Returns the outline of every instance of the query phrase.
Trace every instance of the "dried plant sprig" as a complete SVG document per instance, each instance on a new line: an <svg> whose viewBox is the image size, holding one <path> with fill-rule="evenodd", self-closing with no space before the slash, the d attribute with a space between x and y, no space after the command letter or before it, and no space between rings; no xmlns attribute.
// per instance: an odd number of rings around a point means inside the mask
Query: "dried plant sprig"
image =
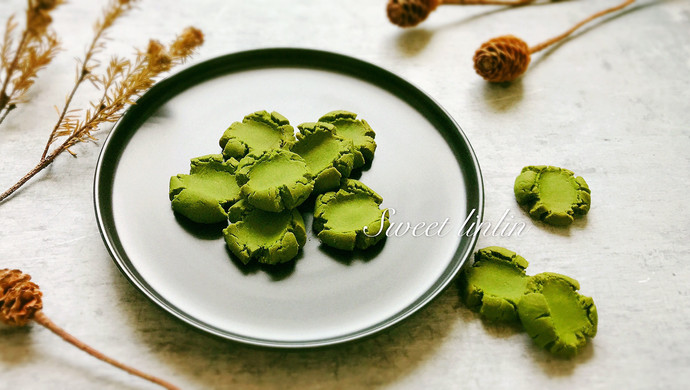
<svg viewBox="0 0 690 390"><path fill-rule="evenodd" d="M75 111L70 111L69 104L75 90L74 88L50 136L43 153L37 165L12 186L0 195L0 202L8 197L39 172L49 165L61 154L66 151L74 156L77 156L69 149L77 143L95 140L92 134L101 124L114 122L119 119L125 107L134 103L137 98L154 84L160 74L186 61L204 41L203 32L193 27L188 27L167 47L156 41L151 40L146 51L139 51L134 62L123 59L112 58L103 76L93 75L89 69L86 76L77 78L77 84L87 79L103 91L102 96L90 105L82 117ZM51 146L59 139L63 141L51 150Z"/></svg>
<svg viewBox="0 0 690 390"><path fill-rule="evenodd" d="M59 113L59 118L54 127L45 146L41 159L45 159L50 147L59 131L59 129L63 122L70 109L71 103L77 91L84 81L88 79L92 80L96 77L91 73L98 64L94 57L105 49L106 32L115 22L120 17L133 8L133 7L138 0L111 0L103 10L102 15L94 25L94 35L87 49L83 59L79 60L76 71L76 79L73 87L66 99L62 109Z"/></svg>
<svg viewBox="0 0 690 390"><path fill-rule="evenodd" d="M440 5L493 5L516 6L525 5L536 0L389 0L387 7L387 14L390 21L394 24L404 28L416 26L423 21Z"/></svg>
<svg viewBox="0 0 690 390"><path fill-rule="evenodd" d="M575 25L563 33L534 46L530 47L520 38L510 35L496 37L482 44L480 48L476 51L473 59L475 72L489 82L506 82L515 80L527 70L531 59L531 55L548 47L564 39L584 25L597 18L626 7L634 2L634 0L626 0L619 4L595 13Z"/></svg>
<svg viewBox="0 0 690 390"><path fill-rule="evenodd" d="M59 50L59 41L56 35L48 28L52 21L51 12L58 6L63 3L63 0L28 0L24 27L21 33L16 47L14 47L16 25L13 16L9 16L0 49L0 60L2 67L0 74L1 85L0 90L0 123L2 123L9 113L16 108L18 104L25 101L26 94L35 81L38 72L50 63Z"/></svg>
<svg viewBox="0 0 690 390"><path fill-rule="evenodd" d="M79 340L52 322L43 312L42 293L38 285L30 281L32 277L18 270L0 269L0 321L11 326L25 326L32 320L46 328L80 349L97 358L129 373L157 384L167 389L174 390L180 389L166 381L119 362L105 355Z"/></svg>

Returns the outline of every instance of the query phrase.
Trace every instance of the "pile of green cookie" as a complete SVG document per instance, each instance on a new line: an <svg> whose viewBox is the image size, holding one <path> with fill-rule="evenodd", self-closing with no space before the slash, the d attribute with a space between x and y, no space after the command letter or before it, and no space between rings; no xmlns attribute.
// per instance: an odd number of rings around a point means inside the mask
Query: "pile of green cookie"
<svg viewBox="0 0 690 390"><path fill-rule="evenodd" d="M524 328L536 344L554 354L566 357L574 356L586 343L587 339L596 335L598 321L596 307L592 299L576 292L580 287L577 281L569 277L555 273L542 273L532 276L526 275L527 261L512 251L499 247L488 247L477 251L474 263L463 271L458 279L460 294L466 305L490 321L509 322L519 320Z"/></svg>
<svg viewBox="0 0 690 390"><path fill-rule="evenodd" d="M596 335L598 318L596 308L592 299L578 294L579 283L572 278L555 273L543 273L528 277L525 271L529 263L515 252L499 247L488 247L477 251L473 264L462 271L458 279L461 298L469 308L480 313L486 320L504 322L519 321L530 336L538 345L556 355L572 357L585 345L588 339ZM572 171L554 166L525 166L514 182L514 192L517 202L526 209L532 218L554 226L565 227L571 224L577 216L586 215L591 205L591 192L583 177L576 177Z"/></svg>
<svg viewBox="0 0 690 390"><path fill-rule="evenodd" d="M379 242L386 235L369 236L365 232L376 232L389 226L388 215L379 207L383 200L379 195L362 183L349 177L352 171L371 163L376 148L375 133L366 121L357 119L357 114L345 111L334 111L324 115L316 122L299 124L297 135L286 118L276 112L258 111L244 117L243 121L233 123L223 134L219 142L222 152L191 159L190 173L171 176L169 194L174 211L197 223L212 224L228 221L228 225L223 231L226 243L231 252L245 264L253 260L268 264L284 263L293 259L306 242L306 228L301 214L296 208L309 199L314 199L314 231L322 243L342 250L365 249Z"/></svg>

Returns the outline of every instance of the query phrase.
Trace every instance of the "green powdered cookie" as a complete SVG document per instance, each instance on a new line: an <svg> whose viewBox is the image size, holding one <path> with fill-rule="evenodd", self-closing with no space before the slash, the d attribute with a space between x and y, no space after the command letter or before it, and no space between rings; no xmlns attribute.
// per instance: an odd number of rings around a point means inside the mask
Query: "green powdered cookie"
<svg viewBox="0 0 690 390"><path fill-rule="evenodd" d="M568 226L574 221L574 215L584 215L589 211L591 203L590 189L582 177L575 177L570 170L549 166L526 166L515 180L514 191L518 203L528 208L531 217L549 224L557 226Z"/></svg>
<svg viewBox="0 0 690 390"><path fill-rule="evenodd" d="M525 272L528 262L522 257L507 249L499 247L488 247L478 251L475 255L475 260L472 266L464 269L459 278L459 289L461 297L469 308L480 313L485 318L495 321L513 321L518 319L517 307L518 303L526 291L526 285L529 279Z"/></svg>
<svg viewBox="0 0 690 390"><path fill-rule="evenodd" d="M275 149L264 153L259 157L248 155L240 161L236 173L237 181L240 185L242 196L246 198L249 204L265 211L278 212L295 208L308 198L314 187L313 178L303 158L296 154L284 149Z"/></svg>
<svg viewBox="0 0 690 390"><path fill-rule="evenodd" d="M170 178L169 195L173 210L195 222L202 223L217 223L227 220L227 208L240 199L240 189L234 176L236 160L223 161L223 156L219 154L214 154L191 159L190 175L180 174Z"/></svg>
<svg viewBox="0 0 690 390"><path fill-rule="evenodd" d="M364 249L371 247L385 237L385 233L390 224L388 214L379 208L383 199L372 190L357 180L347 179L337 192L330 192L317 196L315 206L313 228L321 242L332 247L345 250Z"/></svg>
<svg viewBox="0 0 690 390"><path fill-rule="evenodd" d="M294 140L294 131L293 127L289 125L289 121L277 112L259 111L245 116L242 122L234 122L224 133L220 139L219 144L223 150L223 154L226 159L233 158L238 160L249 154L260 155L266 151L282 147L287 143Z"/></svg>
<svg viewBox="0 0 690 390"><path fill-rule="evenodd" d="M267 212L256 208L248 204L245 200L241 200L231 207L229 211L229 218L232 223L223 231L226 243L231 252L245 264L254 259L261 263L272 264L284 263L293 259L306 242L306 232L303 218L297 210L288 210L278 213Z"/></svg>
<svg viewBox="0 0 690 390"><path fill-rule="evenodd" d="M595 337L597 330L597 312L592 298L580 295L577 291L580 287L577 281L569 277L554 273L542 273L532 277L527 285L528 293L519 301L518 310L520 319L525 329L530 336L540 347L544 348L557 355L568 357L574 356L580 348L584 346L588 337Z"/></svg>
<svg viewBox="0 0 690 390"><path fill-rule="evenodd" d="M306 162L308 167L314 176L314 191L319 194L339 187L341 179L349 176L354 164L354 155L353 144L351 140L347 140L335 134L335 127L328 123L319 122L315 123L304 123L298 126L297 141L291 145L290 150L300 155Z"/></svg>
<svg viewBox="0 0 690 390"><path fill-rule="evenodd" d="M374 131L365 120L357 120L357 114L346 111L333 111L326 114L319 119L319 122L327 122L333 124L336 128L337 135L346 139L352 140L355 150L355 156L354 167L357 168L369 163L373 159L376 148L375 135Z"/></svg>

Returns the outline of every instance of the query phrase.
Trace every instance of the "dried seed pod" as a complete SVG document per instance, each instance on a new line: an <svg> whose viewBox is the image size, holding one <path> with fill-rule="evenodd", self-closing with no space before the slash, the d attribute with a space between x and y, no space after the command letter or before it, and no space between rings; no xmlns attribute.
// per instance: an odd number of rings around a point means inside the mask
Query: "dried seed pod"
<svg viewBox="0 0 690 390"><path fill-rule="evenodd" d="M412 27L417 25L427 18L430 13L436 9L441 2L441 0L389 0L387 7L387 14L389 19L392 23L402 27Z"/></svg>
<svg viewBox="0 0 690 390"><path fill-rule="evenodd" d="M576 24L568 30L535 46L529 47L523 40L511 35L502 36L486 41L474 54L474 68L479 75L490 82L501 82L512 81L524 73L529 65L531 54L538 52L566 38L576 30L592 20L621 9L633 3L636 0L625 0L619 5L602 10L593 14ZM529 2L533 0L517 0Z"/></svg>
<svg viewBox="0 0 690 390"><path fill-rule="evenodd" d="M530 62L530 50L527 44L521 39L511 35L507 35L494 38L486 42L475 52L474 59L474 67L476 72L482 77L488 81L495 82L502 82L514 80L525 72Z"/></svg>
<svg viewBox="0 0 690 390"><path fill-rule="evenodd" d="M179 390L179 388L161 379L119 362L105 355L77 339L51 321L42 311L42 293L37 285L30 281L31 276L18 270L0 269L0 321L13 326L25 326L31 320L43 326L73 345L91 355L131 374L150 381L170 390Z"/></svg>
<svg viewBox="0 0 690 390"><path fill-rule="evenodd" d="M535 1L533 0L389 0L387 7L387 14L389 19L392 23L402 27L412 27L417 25L426 19L432 11L433 11L440 5L448 4L459 5L493 5L516 6L522 5Z"/></svg>
<svg viewBox="0 0 690 390"><path fill-rule="evenodd" d="M31 320L36 312L42 309L42 294L37 285L29 280L32 278L18 270L1 269L0 272L0 321L11 326L24 326Z"/></svg>

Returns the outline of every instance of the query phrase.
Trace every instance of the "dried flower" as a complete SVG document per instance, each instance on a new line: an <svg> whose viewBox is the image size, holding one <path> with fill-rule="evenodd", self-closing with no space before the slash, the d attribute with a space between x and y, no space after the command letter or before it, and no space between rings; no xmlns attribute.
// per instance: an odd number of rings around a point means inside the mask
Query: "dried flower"
<svg viewBox="0 0 690 390"><path fill-rule="evenodd" d="M42 309L42 294L37 285L30 281L31 277L18 270L1 269L0 272L0 321L11 326L24 326L31 320L36 312Z"/></svg>
<svg viewBox="0 0 690 390"><path fill-rule="evenodd" d="M95 357L129 373L150 381L171 390L178 390L177 387L163 380L145 373L135 368L128 366L110 358L77 339L55 324L42 312L42 293L37 285L30 281L32 277L18 270L0 269L0 321L13 326L26 326L32 320L48 329L73 345Z"/></svg>
<svg viewBox="0 0 690 390"><path fill-rule="evenodd" d="M15 34L16 26L13 16L9 17L6 24L5 33L0 44L0 86L0 124L6 118L10 111L16 108L17 104L23 102L26 94L35 81L38 71L49 64L59 49L59 39L48 28L52 20L50 12L63 2L63 0L29 0L26 12L26 23L17 41Z"/></svg>
<svg viewBox="0 0 690 390"><path fill-rule="evenodd" d="M542 50L567 37L580 27L594 19L623 8L633 3L635 0L625 0L619 5L597 12L578 23L565 32L531 48L521 39L511 35L494 38L486 42L474 53L474 70L483 78L491 82L502 82L513 81L525 72L530 62L530 55Z"/></svg>
<svg viewBox="0 0 690 390"><path fill-rule="evenodd" d="M476 52L474 56L474 66L476 73L488 81L495 82L502 82L514 80L525 72L530 62L530 53L528 45L522 40L511 35L507 35L491 39L483 44Z"/></svg>
<svg viewBox="0 0 690 390"><path fill-rule="evenodd" d="M387 14L389 19L392 23L402 27L412 27L417 25L423 21L440 5L448 4L459 5L494 5L517 6L527 4L535 0L389 0L387 7Z"/></svg>
<svg viewBox="0 0 690 390"><path fill-rule="evenodd" d="M95 35L84 57L77 69L77 79L59 115L58 120L49 136L42 155L37 165L16 183L0 195L0 201L4 200L35 175L53 162L55 158L66 151L76 157L70 148L78 143L96 140L91 134L102 124L116 122L126 106L134 103L139 96L153 85L160 74L169 70L174 66L185 62L203 42L203 32L193 27L188 27L167 47L159 42L151 39L146 51L139 51L136 59L133 63L125 59L113 58L105 70L104 74L98 75L94 70L97 63L93 57L105 47L103 43L105 32L118 18L130 9L135 0L112 0L105 9L101 18L95 25ZM70 109L71 102L80 85L87 80L103 92L100 98L90 103L90 107L80 117L79 110ZM58 139L62 139L62 143L52 148Z"/></svg>

